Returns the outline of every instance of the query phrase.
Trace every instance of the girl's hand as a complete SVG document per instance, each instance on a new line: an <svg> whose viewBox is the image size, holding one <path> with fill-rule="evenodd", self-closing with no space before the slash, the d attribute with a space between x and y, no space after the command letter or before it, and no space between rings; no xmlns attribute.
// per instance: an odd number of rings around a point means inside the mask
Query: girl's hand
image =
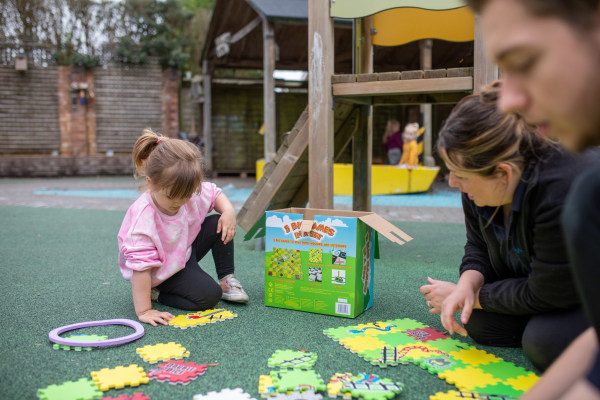
<svg viewBox="0 0 600 400"><path fill-rule="evenodd" d="M167 312L163 312L152 309L148 310L138 314L138 319L142 322L150 324L156 327L158 322L163 325L168 325L168 321L175 317Z"/></svg>
<svg viewBox="0 0 600 400"><path fill-rule="evenodd" d="M442 310L442 303L456 287L455 283L439 280L437 280L427 277L428 285L421 286L420 291L424 296L426 303L429 308L429 313L434 314L439 314Z"/></svg>
<svg viewBox="0 0 600 400"><path fill-rule="evenodd" d="M218 221L217 229L217 233L221 233L223 243L226 244L233 239L236 233L236 221L235 212L232 210L225 210L221 215Z"/></svg>
<svg viewBox="0 0 600 400"><path fill-rule="evenodd" d="M457 286L446 298L442 303L441 312L441 321L445 329L451 334L455 332L463 336L467 336L467 331L463 326L457 322L454 315L457 311L462 310L460 318L460 322L463 324L467 324L475 304L475 293L470 289Z"/></svg>

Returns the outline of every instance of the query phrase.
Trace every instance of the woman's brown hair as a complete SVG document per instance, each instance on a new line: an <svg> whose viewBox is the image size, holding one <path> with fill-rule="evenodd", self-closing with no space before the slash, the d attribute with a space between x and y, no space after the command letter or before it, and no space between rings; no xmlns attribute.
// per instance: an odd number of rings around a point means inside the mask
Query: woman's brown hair
<svg viewBox="0 0 600 400"><path fill-rule="evenodd" d="M479 95L471 95L464 98L456 105L440 130L437 142L437 151L449 168L478 174L482 176L492 176L496 171L496 166L500 163L507 163L521 173L529 162L542 157L546 149L552 146L551 142L541 136L518 115L500 112L497 108L497 101L500 93L501 81L497 81L487 86Z"/></svg>
<svg viewBox="0 0 600 400"><path fill-rule="evenodd" d="M195 192L199 192L203 178L202 156L198 148L192 143L178 139L173 139L158 135L149 129L145 129L142 134L135 142L133 151L134 173L135 178L144 176L150 178L152 188L156 190L163 190L171 198L189 198Z"/></svg>

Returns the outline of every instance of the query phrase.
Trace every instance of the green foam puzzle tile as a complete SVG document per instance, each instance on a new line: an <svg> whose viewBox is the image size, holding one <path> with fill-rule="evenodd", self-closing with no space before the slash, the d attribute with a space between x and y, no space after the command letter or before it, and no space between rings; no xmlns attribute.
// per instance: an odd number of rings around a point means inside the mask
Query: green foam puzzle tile
<svg viewBox="0 0 600 400"><path fill-rule="evenodd" d="M327 390L329 397L341 396L345 398L349 396L366 400L381 400L392 399L403 390L404 386L402 383L398 383L386 378L381 378L377 375L373 374L362 373L355 375L348 373L336 373L331 378L327 386Z"/></svg>
<svg viewBox="0 0 600 400"><path fill-rule="evenodd" d="M521 367L519 367L512 363L502 360L498 360L500 361L479 366L483 371L492 375L502 380L507 380L511 378L517 378L529 374L530 372Z"/></svg>
<svg viewBox="0 0 600 400"><path fill-rule="evenodd" d="M270 373L270 375L273 381L273 385L278 392L282 392L300 390L307 390L322 391L326 390L326 386L320 375L313 370L282 370L280 371L274 371Z"/></svg>
<svg viewBox="0 0 600 400"><path fill-rule="evenodd" d="M471 390L481 395L494 396L505 396L513 398L517 398L521 396L523 392L518 390L511 386L503 383L495 383L497 384L478 387L475 387Z"/></svg>
<svg viewBox="0 0 600 400"><path fill-rule="evenodd" d="M96 335L81 334L77 335L71 335L64 338L74 341L98 341L107 340L109 336L101 335ZM53 348L58 350L59 349L67 351L70 350L80 351L84 350L86 351L90 351L94 349L98 349L98 347L94 348L95 347L88 347L74 346L64 345L53 343Z"/></svg>
<svg viewBox="0 0 600 400"><path fill-rule="evenodd" d="M43 389L38 390L37 394L40 400L90 400L102 397L103 394L91 379L82 378L76 381L68 381L58 385L50 385Z"/></svg>
<svg viewBox="0 0 600 400"><path fill-rule="evenodd" d="M444 339L440 339L430 343L429 344L437 349L449 354L454 351L467 350L473 346L471 346L459 340L447 337L449 338Z"/></svg>
<svg viewBox="0 0 600 400"><path fill-rule="evenodd" d="M276 350L272 356L268 359L268 366L272 368L281 367L279 368L308 369L313 367L317 360L317 354L311 352L307 352L295 350Z"/></svg>

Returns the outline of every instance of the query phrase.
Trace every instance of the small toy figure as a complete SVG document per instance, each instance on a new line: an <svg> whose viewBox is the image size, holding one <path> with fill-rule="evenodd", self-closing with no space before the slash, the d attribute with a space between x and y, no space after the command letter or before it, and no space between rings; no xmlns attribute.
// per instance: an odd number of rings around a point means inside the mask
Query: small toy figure
<svg viewBox="0 0 600 400"><path fill-rule="evenodd" d="M410 123L405 126L402 136L404 144L403 145L403 153L399 163L398 163L397 167L401 168L405 168L412 169L418 165L418 157L417 134L419 127L418 123Z"/></svg>

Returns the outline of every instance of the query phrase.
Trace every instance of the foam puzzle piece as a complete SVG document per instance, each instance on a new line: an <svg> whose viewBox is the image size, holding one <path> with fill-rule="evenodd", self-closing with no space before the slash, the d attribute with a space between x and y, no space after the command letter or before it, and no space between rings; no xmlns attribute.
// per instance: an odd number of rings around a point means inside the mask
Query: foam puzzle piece
<svg viewBox="0 0 600 400"><path fill-rule="evenodd" d="M312 390L307 390L302 392L294 391L287 393L279 393L275 395L270 397L271 400L323 400L323 395L316 393Z"/></svg>
<svg viewBox="0 0 600 400"><path fill-rule="evenodd" d="M326 386L320 375L313 370L302 370L296 369L294 370L288 370L274 371L270 373L274 386L278 392L305 390L324 391L326 390Z"/></svg>
<svg viewBox="0 0 600 400"><path fill-rule="evenodd" d="M192 362L185 362L181 360L175 361L170 360L165 363L158 365L156 369L150 370L146 375L151 379L155 379L162 382L168 382L171 384L189 384L190 380L194 380L199 376L205 373L208 365L202 364L199 365Z"/></svg>
<svg viewBox="0 0 600 400"><path fill-rule="evenodd" d="M515 397L500 395L482 395L478 393L473 392L455 391L454 390L447 392L439 392L434 395L430 396L430 400L462 400L466 399L475 400L514 400L518 399Z"/></svg>
<svg viewBox="0 0 600 400"><path fill-rule="evenodd" d="M140 367L136 364L132 364L126 367L122 366L118 366L112 369L106 368L96 371L91 372L92 379L101 391L106 391L111 388L120 389L126 386L136 387L142 384L147 384L149 379L142 367Z"/></svg>
<svg viewBox="0 0 600 400"><path fill-rule="evenodd" d="M264 398L268 398L279 393L275 388L273 384L273 381L270 375L259 375L259 382L258 391L260 396Z"/></svg>
<svg viewBox="0 0 600 400"><path fill-rule="evenodd" d="M107 340L109 336L101 335L96 335L81 334L68 336L65 338L74 341L96 341ZM95 348L91 347L71 346L58 344L53 342L53 349L61 349L66 351L71 350L80 351L84 350L86 351L90 351Z"/></svg>
<svg viewBox="0 0 600 400"><path fill-rule="evenodd" d="M222 389L220 392L212 391L204 395L198 394L193 396L193 400L257 400L252 398L240 388L230 389L226 389Z"/></svg>
<svg viewBox="0 0 600 400"><path fill-rule="evenodd" d="M159 361L166 361L172 359L181 359L190 355L190 354L182 345L172 342L167 343L159 343L155 345L148 345L136 349L136 352L146 361L150 363L156 363Z"/></svg>
<svg viewBox="0 0 600 400"><path fill-rule="evenodd" d="M98 398L102 395L102 390L101 392L91 379L82 378L76 381L67 381L59 385L54 384L38 390L37 395L40 400L90 400Z"/></svg>
<svg viewBox="0 0 600 400"><path fill-rule="evenodd" d="M238 315L227 310L223 309L211 309L177 316L169 321L169 325L182 329L185 329L189 327L193 327L222 321L232 319L238 316Z"/></svg>
<svg viewBox="0 0 600 400"><path fill-rule="evenodd" d="M137 392L132 395L123 394L116 397L103 397L102 400L150 400L150 397L141 392Z"/></svg>
<svg viewBox="0 0 600 400"><path fill-rule="evenodd" d="M341 396L345 399L350 397L359 398L366 400L382 400L394 398L397 394L401 393L404 387L403 383L395 383L391 380L386 378L382 379L378 375L363 373L356 375L349 373L336 373L331 378L327 388L328 395L331 397Z"/></svg>
<svg viewBox="0 0 600 400"><path fill-rule="evenodd" d="M279 368L308 369L313 367L318 358L316 353L293 350L276 350L272 356L268 359L268 366L271 368L281 367Z"/></svg>
<svg viewBox="0 0 600 400"><path fill-rule="evenodd" d="M381 367L394 366L404 363L413 363L454 385L462 392L474 392L491 396L501 396L518 397L530 388L539 378L533 373L477 348L460 341L411 319L399 319L380 322L327 329L324 333L370 363Z"/></svg>

